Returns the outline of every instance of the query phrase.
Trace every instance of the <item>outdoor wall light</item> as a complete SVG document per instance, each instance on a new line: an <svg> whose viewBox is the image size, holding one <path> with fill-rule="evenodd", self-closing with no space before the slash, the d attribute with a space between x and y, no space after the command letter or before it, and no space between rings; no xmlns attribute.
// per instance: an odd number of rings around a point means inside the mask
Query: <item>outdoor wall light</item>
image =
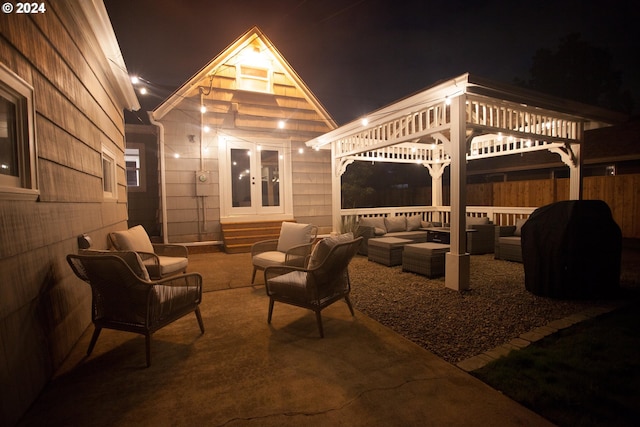
<svg viewBox="0 0 640 427"><path fill-rule="evenodd" d="M79 249L88 249L92 246L92 241L90 237L86 234L83 234L79 236L78 235L77 240Z"/></svg>

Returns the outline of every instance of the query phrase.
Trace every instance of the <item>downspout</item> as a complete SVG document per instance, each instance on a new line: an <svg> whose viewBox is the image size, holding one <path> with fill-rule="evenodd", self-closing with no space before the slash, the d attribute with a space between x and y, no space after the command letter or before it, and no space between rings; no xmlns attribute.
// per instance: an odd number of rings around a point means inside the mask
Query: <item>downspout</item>
<svg viewBox="0 0 640 427"><path fill-rule="evenodd" d="M165 141L164 137L165 133L162 123L155 121L153 116L153 112L147 112L151 123L159 128L160 161L160 181L161 185L162 225L163 244L168 244L168 227L166 219L167 218L166 197L166 177L165 170L166 172L165 157Z"/></svg>

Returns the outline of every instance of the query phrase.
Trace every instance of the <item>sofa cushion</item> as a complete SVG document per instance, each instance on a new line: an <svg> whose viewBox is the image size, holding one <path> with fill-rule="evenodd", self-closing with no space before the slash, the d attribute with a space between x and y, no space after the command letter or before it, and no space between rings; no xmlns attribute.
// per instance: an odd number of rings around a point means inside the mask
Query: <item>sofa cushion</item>
<svg viewBox="0 0 640 427"><path fill-rule="evenodd" d="M514 236L521 236L521 229L523 225L526 221L526 219L517 219L516 222L516 228L514 232Z"/></svg>
<svg viewBox="0 0 640 427"><path fill-rule="evenodd" d="M489 218L487 217L467 217L466 220L466 224L467 228L471 227L473 225L485 225L490 223Z"/></svg>
<svg viewBox="0 0 640 427"><path fill-rule="evenodd" d="M442 223L441 222L425 221L421 221L421 228L425 228L442 227Z"/></svg>
<svg viewBox="0 0 640 427"><path fill-rule="evenodd" d="M125 231L111 232L111 240L116 249L120 251L129 251L154 253L153 245L152 244L145 229L140 224Z"/></svg>
<svg viewBox="0 0 640 427"><path fill-rule="evenodd" d="M330 251L335 245L352 241L354 238L353 233L349 232L340 235L332 236L323 239L319 242L315 246L310 258L308 265L308 269L312 269L316 268L322 264L326 258Z"/></svg>
<svg viewBox="0 0 640 427"><path fill-rule="evenodd" d="M411 215L413 216L408 216L406 219L406 231L410 231L419 230L422 226L422 219L421 215Z"/></svg>
<svg viewBox="0 0 640 427"><path fill-rule="evenodd" d="M310 243L312 230L312 224L304 224L284 221L282 224L278 241L277 250L281 252L286 252L290 249L296 246Z"/></svg>
<svg viewBox="0 0 640 427"><path fill-rule="evenodd" d="M384 220L384 217L364 217L359 220L359 225L370 227L374 227L374 234L380 236L378 235L383 235L387 232Z"/></svg>
<svg viewBox="0 0 640 427"><path fill-rule="evenodd" d="M403 214L399 216L385 217L384 221L387 233L394 232L407 231L406 218Z"/></svg>

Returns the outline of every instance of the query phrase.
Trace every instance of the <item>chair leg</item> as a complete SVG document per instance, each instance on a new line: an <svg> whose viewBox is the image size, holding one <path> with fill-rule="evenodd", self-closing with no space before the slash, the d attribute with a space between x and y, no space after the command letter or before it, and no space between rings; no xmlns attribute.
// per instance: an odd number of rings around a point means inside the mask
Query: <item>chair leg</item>
<svg viewBox="0 0 640 427"><path fill-rule="evenodd" d="M268 317L268 324L270 324L272 319L272 314L274 305L274 301L273 298L270 298L269 304Z"/></svg>
<svg viewBox="0 0 640 427"><path fill-rule="evenodd" d="M256 266L255 268L254 266L253 270L251 282L251 284L254 284L256 274L257 270Z"/></svg>
<svg viewBox="0 0 640 427"><path fill-rule="evenodd" d="M204 334L205 331L203 322L200 310L199 311L199 307L196 307L194 311L197 318L198 323L202 334Z"/></svg>
<svg viewBox="0 0 640 427"><path fill-rule="evenodd" d="M347 304L352 316L355 316L354 310L351 302L348 295L346 295L345 298L345 300Z"/></svg>
<svg viewBox="0 0 640 427"><path fill-rule="evenodd" d="M321 311L317 309L316 313L316 317L319 331L321 339L322 338L324 338L323 328L321 315Z"/></svg>
<svg viewBox="0 0 640 427"><path fill-rule="evenodd" d="M146 355L147 368L151 366L151 334L145 334Z"/></svg>
<svg viewBox="0 0 640 427"><path fill-rule="evenodd" d="M91 354L93 350L99 336L102 328L97 326L96 326L89 345L87 352L87 356Z"/></svg>

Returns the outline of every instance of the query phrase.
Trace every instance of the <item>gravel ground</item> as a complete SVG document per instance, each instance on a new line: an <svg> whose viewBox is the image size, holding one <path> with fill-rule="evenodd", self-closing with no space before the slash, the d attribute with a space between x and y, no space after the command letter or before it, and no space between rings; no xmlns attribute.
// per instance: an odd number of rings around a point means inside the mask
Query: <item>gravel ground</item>
<svg viewBox="0 0 640 427"><path fill-rule="evenodd" d="M494 259L492 254L471 257L471 269L470 290L461 293L444 287L444 278L430 279L423 276L402 271L401 266L388 267L369 261L364 256L356 256L350 265L352 288L351 298L355 308L452 364L494 348L510 341L521 334L553 321L605 303L604 301L578 301L558 300L533 295L526 290L524 284L524 270L522 264Z"/></svg>

